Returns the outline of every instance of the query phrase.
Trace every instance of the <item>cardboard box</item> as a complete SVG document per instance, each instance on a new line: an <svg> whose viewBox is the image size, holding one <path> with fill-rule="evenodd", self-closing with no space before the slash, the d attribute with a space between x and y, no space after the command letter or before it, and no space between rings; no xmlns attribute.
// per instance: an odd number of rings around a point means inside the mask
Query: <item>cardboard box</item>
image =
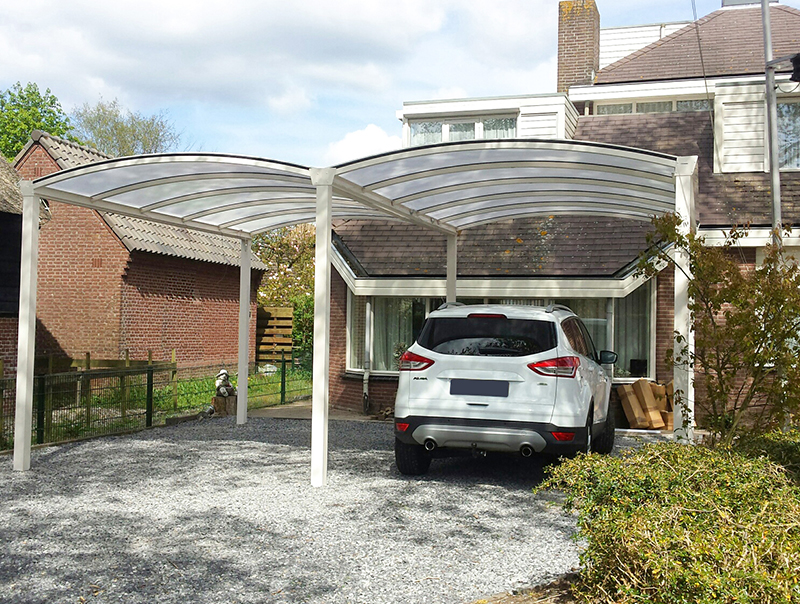
<svg viewBox="0 0 800 604"><path fill-rule="evenodd" d="M622 406L631 428L637 429L648 428L649 424L643 410L631 385L620 385L617 389L622 405Z"/></svg>
<svg viewBox="0 0 800 604"><path fill-rule="evenodd" d="M665 429L669 431L674 431L674 419L673 412L669 411L665 411L661 410L660 413L663 421L665 425Z"/></svg>
<svg viewBox="0 0 800 604"><path fill-rule="evenodd" d="M650 382L643 378L633 383L633 389L637 397L647 419L650 428L659 429L663 428L665 424L662 419L658 407L657 403L650 387Z"/></svg>
<svg viewBox="0 0 800 604"><path fill-rule="evenodd" d="M667 403L666 388L665 386L652 382L650 386L657 405L659 411L668 411Z"/></svg>

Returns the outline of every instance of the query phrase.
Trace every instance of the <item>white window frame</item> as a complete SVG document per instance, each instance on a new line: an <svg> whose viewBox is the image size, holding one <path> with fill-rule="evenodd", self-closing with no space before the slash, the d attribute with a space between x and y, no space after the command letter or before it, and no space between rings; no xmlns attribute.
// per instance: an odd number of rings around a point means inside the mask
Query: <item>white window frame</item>
<svg viewBox="0 0 800 604"><path fill-rule="evenodd" d="M484 140L484 120L491 119L513 119L515 122L515 136L516 138L519 126L519 117L517 114L504 113L500 114L483 114L476 116L451 117L441 116L432 116L421 118L417 117L408 120L408 147L417 146L413 144L411 130L414 123L437 122L442 122L442 142L450 142L450 126L456 124L473 123L475 128L475 136L474 140Z"/></svg>

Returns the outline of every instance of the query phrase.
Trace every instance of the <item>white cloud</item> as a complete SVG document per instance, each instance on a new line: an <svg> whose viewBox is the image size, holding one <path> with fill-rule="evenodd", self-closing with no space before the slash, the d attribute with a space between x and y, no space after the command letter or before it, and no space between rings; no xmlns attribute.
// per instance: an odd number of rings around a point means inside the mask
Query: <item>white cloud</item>
<svg viewBox="0 0 800 604"><path fill-rule="evenodd" d="M280 114L288 114L301 112L311 106L312 102L308 97L305 90L295 87L291 87L278 96L269 97L267 101L269 108Z"/></svg>
<svg viewBox="0 0 800 604"><path fill-rule="evenodd" d="M383 129L371 123L364 129L348 133L340 140L329 145L325 158L326 165L334 165L355 159L399 149L401 145L401 137L387 134Z"/></svg>

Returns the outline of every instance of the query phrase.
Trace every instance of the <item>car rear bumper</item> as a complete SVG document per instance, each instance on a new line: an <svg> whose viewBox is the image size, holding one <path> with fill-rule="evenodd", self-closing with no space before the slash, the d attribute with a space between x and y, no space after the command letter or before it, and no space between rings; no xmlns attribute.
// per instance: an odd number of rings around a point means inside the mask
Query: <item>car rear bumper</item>
<svg viewBox="0 0 800 604"><path fill-rule="evenodd" d="M587 432L585 428L563 428L548 423L526 422L515 422L499 420L484 420L436 417L409 416L395 419L395 435L399 440L408 444L427 445L427 449L472 449L510 453L524 452L527 446L535 453L546 453L556 455L572 455L586 448ZM571 441L557 440L553 433L573 433L574 437ZM398 425L409 424L405 430L398 429Z"/></svg>

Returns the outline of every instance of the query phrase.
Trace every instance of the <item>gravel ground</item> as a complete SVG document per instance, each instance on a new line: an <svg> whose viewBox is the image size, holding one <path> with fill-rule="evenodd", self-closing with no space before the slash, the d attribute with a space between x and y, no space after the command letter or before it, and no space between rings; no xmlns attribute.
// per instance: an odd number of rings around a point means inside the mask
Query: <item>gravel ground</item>
<svg viewBox="0 0 800 604"><path fill-rule="evenodd" d="M401 477L393 463L391 423L331 421L328 488L310 487L310 421L255 418L238 427L234 418L219 418L33 451L31 472L12 472L10 457L0 459L0 602L246 603L253 602L459 604L515 588L543 583L579 565L574 520L562 513L549 494L534 496L530 490L544 476L540 462L506 457L434 460L429 474L420 480Z"/></svg>

